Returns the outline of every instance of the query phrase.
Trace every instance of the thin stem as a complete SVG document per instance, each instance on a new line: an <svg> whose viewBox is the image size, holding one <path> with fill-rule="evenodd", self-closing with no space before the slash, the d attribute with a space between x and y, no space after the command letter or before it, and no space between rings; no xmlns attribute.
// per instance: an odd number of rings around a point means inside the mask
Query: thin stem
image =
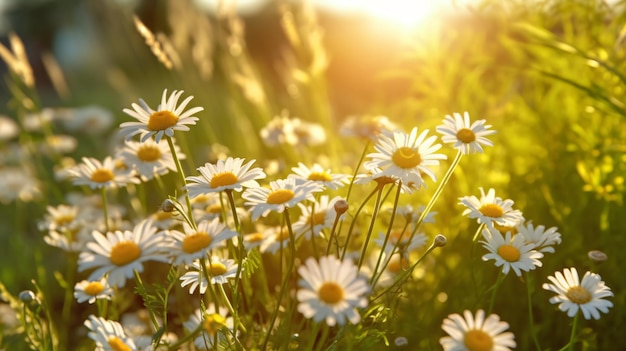
<svg viewBox="0 0 626 351"><path fill-rule="evenodd" d="M364 207L365 205L374 194L378 191L378 187L377 187L372 190L372 191L363 201L355 213L355 214L352 219L347 235L344 245L344 248L341 256L341 260L343 260L347 251L349 242L351 236L358 216Z"/></svg>
<svg viewBox="0 0 626 351"><path fill-rule="evenodd" d="M532 283L531 285L532 278L531 274L527 272L526 275L527 294L528 302L528 310L529 328L536 350L541 351L542 349L537 337L534 324L534 319L532 305L532 293L531 289Z"/></svg>
<svg viewBox="0 0 626 351"><path fill-rule="evenodd" d="M269 339L277 317L278 312L280 308L283 296L286 290L290 275L294 267L296 251L295 250L295 237L293 232L288 210L289 209L284 209L284 216L289 233L290 246L292 251L292 257L289 263L289 266L285 273L285 277L283 279L278 296L276 308L274 309L268 330L264 340L262 350L266 350Z"/></svg>
<svg viewBox="0 0 626 351"><path fill-rule="evenodd" d="M177 155L175 147L172 138L168 136L167 139L170 150L177 168L177 173L179 174L183 187L184 195L187 207L188 215L191 222L194 223L193 227L195 228L195 221L192 214L192 210L191 203L188 192L185 188L186 184L186 178L179 159Z"/></svg>
<svg viewBox="0 0 626 351"><path fill-rule="evenodd" d="M148 310L150 318L154 328L154 330L158 330L159 328L160 327L153 310L147 306L145 306ZM145 291L145 287L141 278L137 270L133 270L133 271L136 283L141 289Z"/></svg>
<svg viewBox="0 0 626 351"><path fill-rule="evenodd" d="M488 316L493 310L493 308L498 289L502 282L505 275L503 274L502 270L500 270L498 276L498 277L493 287L492 294L490 301L489 308L487 314Z"/></svg>
<svg viewBox="0 0 626 351"><path fill-rule="evenodd" d="M106 187L102 187L101 189L102 205L105 227L108 233L110 229L109 224L109 219L108 215L107 202Z"/></svg>
<svg viewBox="0 0 626 351"><path fill-rule="evenodd" d="M403 182L399 181L393 207L393 209L387 231L382 245L383 250L379 255L375 267L373 271L371 281L370 279L370 284L372 287L376 279L376 275L380 266L384 251L388 242L393 226L398 205L399 199L400 194L402 189L402 183ZM399 239L398 242L399 244Z"/></svg>
<svg viewBox="0 0 626 351"><path fill-rule="evenodd" d="M363 246L361 254L359 258L358 267L359 272L360 270L366 254L367 249L372 233L373 229L381 203L382 191L385 185L378 185L378 192L374 209L366 237Z"/></svg>
<svg viewBox="0 0 626 351"><path fill-rule="evenodd" d="M420 215L419 219L417 221L409 238L409 242L413 239L423 221L430 212L435 203L441 194L444 188L449 181L454 171L458 165L463 155L463 153L459 150L455 158L440 182L435 192Z"/></svg>
<svg viewBox="0 0 626 351"><path fill-rule="evenodd" d="M347 190L346 201L350 201L349 200L354 182L355 179L359 169L367 153L370 143L369 139L365 145L359 160L356 166L355 166L353 174Z"/></svg>
<svg viewBox="0 0 626 351"><path fill-rule="evenodd" d="M573 351L574 349L574 345L576 341L576 331L579 317L580 313L576 313L573 320L572 324L572 328L570 338L568 344L563 347L559 351L571 350Z"/></svg>

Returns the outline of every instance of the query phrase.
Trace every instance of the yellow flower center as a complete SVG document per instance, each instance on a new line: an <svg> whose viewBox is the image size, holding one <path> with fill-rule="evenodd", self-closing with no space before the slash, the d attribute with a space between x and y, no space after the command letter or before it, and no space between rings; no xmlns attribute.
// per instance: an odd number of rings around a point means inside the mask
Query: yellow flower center
<svg viewBox="0 0 626 351"><path fill-rule="evenodd" d="M238 177L234 174L231 172L223 172L221 173L215 174L211 179L210 184L211 188L216 188L222 186L226 186L234 184L238 181Z"/></svg>
<svg viewBox="0 0 626 351"><path fill-rule="evenodd" d="M93 171L93 172L90 179L94 182L100 183L104 183L110 181L114 179L114 175L112 171L108 169L104 168L100 168Z"/></svg>
<svg viewBox="0 0 626 351"><path fill-rule="evenodd" d="M220 204L211 204L213 205L209 205L205 208L205 212L208 213L214 214L221 213L222 208Z"/></svg>
<svg viewBox="0 0 626 351"><path fill-rule="evenodd" d="M313 226L323 224L325 221L326 213L325 211L323 212L317 212L313 214L310 218L310 220L313 225Z"/></svg>
<svg viewBox="0 0 626 351"><path fill-rule="evenodd" d="M220 262L210 262L208 267L212 276L217 276L225 274L227 270L226 266Z"/></svg>
<svg viewBox="0 0 626 351"><path fill-rule="evenodd" d="M211 314L206 314L203 325L205 330L209 335L213 337L219 330L221 328L226 325L226 321L224 317L216 313Z"/></svg>
<svg viewBox="0 0 626 351"><path fill-rule="evenodd" d="M110 347L115 351L131 351L131 348L127 345L119 338L115 336L111 336L107 341Z"/></svg>
<svg viewBox="0 0 626 351"><path fill-rule="evenodd" d="M481 330L474 329L466 332L464 339L464 344L469 351L489 351L493 349L494 343L493 338L485 332Z"/></svg>
<svg viewBox="0 0 626 351"><path fill-rule="evenodd" d="M518 233L517 228L516 226L509 226L499 225L496 223L494 223L494 228L500 232L500 233L504 234L507 232L511 232L512 235L514 235Z"/></svg>
<svg viewBox="0 0 626 351"><path fill-rule="evenodd" d="M495 204L484 204L479 208L479 212L480 212L485 216L493 218L497 218L502 216L503 215L503 211L501 207L499 205Z"/></svg>
<svg viewBox="0 0 626 351"><path fill-rule="evenodd" d="M575 286L570 288L569 288L567 292L566 293L566 297L571 301L575 303L580 305L585 304L591 301L592 297L588 290L580 286Z"/></svg>
<svg viewBox="0 0 626 351"><path fill-rule="evenodd" d="M324 172L313 172L308 176L308 180L315 181L332 181L332 178L328 173Z"/></svg>
<svg viewBox="0 0 626 351"><path fill-rule="evenodd" d="M98 295L100 293L104 290L104 286L99 282L95 281L97 282L90 282L85 286L84 291L86 294L94 296Z"/></svg>
<svg viewBox="0 0 626 351"><path fill-rule="evenodd" d="M456 135L457 139L464 143L468 144L475 141L476 137L475 133L471 130L467 128L463 128L458 131Z"/></svg>
<svg viewBox="0 0 626 351"><path fill-rule="evenodd" d="M506 244L500 246L497 251L498 255L508 262L517 262L520 258L520 254L519 250L515 247L511 245L506 245Z"/></svg>
<svg viewBox="0 0 626 351"><path fill-rule="evenodd" d="M245 237L248 242L259 242L263 240L264 239L264 235L262 233L258 233L252 233L245 236L247 237Z"/></svg>
<svg viewBox="0 0 626 351"><path fill-rule="evenodd" d="M122 266L134 261L141 256L141 250L137 244L137 243L130 241L124 241L116 244L112 247L110 254L110 261L114 264L118 266Z"/></svg>
<svg viewBox="0 0 626 351"><path fill-rule="evenodd" d="M267 203L270 204L281 204L286 202L290 200L294 197L295 194L291 190L287 189L280 189L270 193L267 198Z"/></svg>
<svg viewBox="0 0 626 351"><path fill-rule="evenodd" d="M401 168L406 169L410 169L415 167L420 164L422 160L420 155L417 151L412 148L406 147L401 147L394 152L392 156L392 160L394 164Z"/></svg>
<svg viewBox="0 0 626 351"><path fill-rule="evenodd" d="M208 233L204 232L196 232L196 233L188 235L183 239L182 244L183 251L187 253L193 253L205 248L209 246L212 241L212 237Z"/></svg>
<svg viewBox="0 0 626 351"><path fill-rule="evenodd" d="M158 111L151 114L149 118L148 124L148 128L152 131L159 131L164 130L173 126L178 122L178 117L169 111Z"/></svg>
<svg viewBox="0 0 626 351"><path fill-rule="evenodd" d="M318 289L318 295L319 299L323 301L324 303L333 305L337 303L343 299L344 293L343 288L334 282L326 282Z"/></svg>
<svg viewBox="0 0 626 351"><path fill-rule="evenodd" d="M405 257L401 259L394 259L390 261L387 267L388 270L393 273L397 273L402 269L407 269L408 267L408 261Z"/></svg>
<svg viewBox="0 0 626 351"><path fill-rule="evenodd" d="M197 196L191 200L191 203L194 204L206 202L210 199L209 198L207 195L199 195Z"/></svg>
<svg viewBox="0 0 626 351"><path fill-rule="evenodd" d="M405 239L405 240L410 236L404 235L408 231L394 230L390 233L389 240L390 242L394 244L399 242L401 239Z"/></svg>
<svg viewBox="0 0 626 351"><path fill-rule="evenodd" d="M141 146L137 151L137 156L141 161L146 162L154 162L160 159L162 155L162 154L158 146L154 145L144 145L146 146Z"/></svg>
<svg viewBox="0 0 626 351"><path fill-rule="evenodd" d="M162 221L167 220L172 218L172 213L170 212L159 211L154 214L154 218L158 221Z"/></svg>
<svg viewBox="0 0 626 351"><path fill-rule="evenodd" d="M57 226L61 227L65 226L69 224L75 219L75 215L71 214L62 214L64 215L60 215L54 218L54 222Z"/></svg>
<svg viewBox="0 0 626 351"><path fill-rule="evenodd" d="M283 241L287 239L289 239L289 234L287 230L280 229L280 230L276 235L275 240L278 241Z"/></svg>

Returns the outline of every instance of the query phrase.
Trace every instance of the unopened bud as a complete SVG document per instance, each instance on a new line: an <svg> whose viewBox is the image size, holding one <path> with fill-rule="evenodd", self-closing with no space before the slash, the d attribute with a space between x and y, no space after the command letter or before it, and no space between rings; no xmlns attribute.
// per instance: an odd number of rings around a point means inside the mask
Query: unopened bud
<svg viewBox="0 0 626 351"><path fill-rule="evenodd" d="M407 345L408 345L408 341L406 337L399 336L401 337L397 337L394 341L394 344L398 347L403 347Z"/></svg>
<svg viewBox="0 0 626 351"><path fill-rule="evenodd" d="M173 201L169 199L165 199L167 200L164 200L161 206L160 210L164 212L171 212L175 209L175 205Z"/></svg>
<svg viewBox="0 0 626 351"><path fill-rule="evenodd" d="M604 252L597 250L592 250L588 252L588 257L593 261L598 262L602 262L607 260L608 258L607 254L604 253Z"/></svg>
<svg viewBox="0 0 626 351"><path fill-rule="evenodd" d="M19 300L26 304L30 304L37 301L37 298L34 292L30 290L25 290L20 292L18 296Z"/></svg>
<svg viewBox="0 0 626 351"><path fill-rule="evenodd" d="M344 213L348 210L349 206L348 202L346 200L342 199L339 200L334 203L334 208L337 214L340 215Z"/></svg>
<svg viewBox="0 0 626 351"><path fill-rule="evenodd" d="M435 247L441 247L445 246L447 242L447 239L444 235L440 234L439 234L435 236L434 243L433 243Z"/></svg>

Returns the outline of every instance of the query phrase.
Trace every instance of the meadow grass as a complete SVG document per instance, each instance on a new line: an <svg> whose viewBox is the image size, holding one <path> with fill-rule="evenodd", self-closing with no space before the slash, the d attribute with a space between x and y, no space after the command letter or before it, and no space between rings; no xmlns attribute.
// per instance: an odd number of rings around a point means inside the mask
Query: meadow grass
<svg viewBox="0 0 626 351"><path fill-rule="evenodd" d="M487 1L427 32L412 33L395 67L379 74L380 87L403 87L374 101L359 101L361 115L337 115L338 99L326 72L333 59L323 40L335 33L325 32L314 10L302 3L282 4L275 9L287 44L269 70L247 47L242 19L229 10L209 19L186 2L167 1L158 8L165 30L150 29L141 19L119 5L94 4L102 29L102 44L117 61L99 72L57 73L56 89L65 78L76 107L61 109L48 94L42 96L16 34L0 52L9 69L6 78L11 122L3 120L0 194L2 201L1 313L0 346L8 350L91 350L98 345L105 350L245 349L298 350L404 349L409 350L490 350L493 345L520 350L618 350L626 348L622 332L626 320L624 259L626 226L623 203L626 156L624 45L626 11L622 3L565 0L559 1ZM491 130L479 151L465 154L446 141L445 135L464 146L473 142L459 133L445 134L444 117L469 112L472 135ZM589 271L584 289L564 289L565 308L582 305L582 311L568 315L554 304L560 273L575 267L580 278ZM187 130L177 129L172 136L141 136L176 125L192 108ZM479 318L483 310L491 327L462 328L460 319ZM156 118L134 131L121 123L136 122L133 112ZM528 233L530 225L546 233L542 242ZM172 111L191 95L193 99L172 120ZM104 101L107 108L89 110L79 106ZM597 308L603 312L596 319L582 313ZM142 165L138 157L156 157L156 163ZM95 97L80 84L104 93ZM94 78L106 81L103 88L93 84ZM162 98L173 106L158 108Z"/></svg>

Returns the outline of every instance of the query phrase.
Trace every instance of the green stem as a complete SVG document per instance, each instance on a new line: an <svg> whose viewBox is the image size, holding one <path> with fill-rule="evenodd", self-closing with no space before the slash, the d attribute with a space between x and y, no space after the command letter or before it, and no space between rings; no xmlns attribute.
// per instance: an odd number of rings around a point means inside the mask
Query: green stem
<svg viewBox="0 0 626 351"><path fill-rule="evenodd" d="M527 272L526 275L527 294L528 302L528 310L529 328L536 350L541 351L542 349L537 337L534 324L534 319L532 305L532 293L531 289L532 283L531 285L532 278L531 274Z"/></svg>
<svg viewBox="0 0 626 351"><path fill-rule="evenodd" d="M352 219L346 238L344 245L343 252L342 250L341 260L343 260L347 251L349 242L351 236L358 216L369 200L378 190L378 185L377 187L373 189L371 193L365 198L355 213L355 214Z"/></svg>
<svg viewBox="0 0 626 351"><path fill-rule="evenodd" d="M492 294L490 301L489 308L487 314L488 316L493 310L493 308L498 289L502 282L504 277L504 274L501 269L498 274L498 277L493 287Z"/></svg>
<svg viewBox="0 0 626 351"><path fill-rule="evenodd" d="M154 330L159 330L159 324L156 318L155 314L153 310L147 306L145 306L147 309L149 313L150 318L154 328ZM141 278L137 270L133 270L133 271L136 283L140 289L146 291L145 287Z"/></svg>
<svg viewBox="0 0 626 351"><path fill-rule="evenodd" d="M358 267L359 272L363 262L366 255L367 248L372 235L373 229L381 203L382 192L385 185L378 185L378 192L374 209L366 237L363 246L361 254L359 258Z"/></svg>
<svg viewBox="0 0 626 351"><path fill-rule="evenodd" d="M355 179L360 167L364 160L368 150L370 143L369 139L365 145L359 160L356 166L355 166L353 174L347 190L346 201L350 201L349 200L354 182Z"/></svg>
<svg viewBox="0 0 626 351"><path fill-rule="evenodd" d="M110 229L109 224L109 219L108 215L107 202L106 187L102 187L101 189L102 205L104 218L105 228L108 233Z"/></svg>
<svg viewBox="0 0 626 351"><path fill-rule="evenodd" d="M196 228L195 221L192 214L192 208L191 203L188 192L185 188L186 184L186 178L179 159L176 152L174 144L172 138L168 136L167 139L170 150L177 168L177 173L179 174L183 187L184 195L187 207L188 216L190 220L193 224L193 227Z"/></svg>
<svg viewBox="0 0 626 351"><path fill-rule="evenodd" d="M454 171L458 165L463 155L462 151L458 151L456 156L446 173L443 177L437 188L435 192L420 215L419 219L417 221L409 238L409 242L413 239L423 221L430 212L435 203L440 196L444 188L449 181Z"/></svg>
<svg viewBox="0 0 626 351"><path fill-rule="evenodd" d="M393 209L388 227L382 246L382 250L378 257L375 267L372 273L372 276L370 282L370 286L374 286L374 283L376 279L376 275L380 266L381 261L392 230L399 201L399 197L402 189L402 183L403 182L399 181L393 207ZM399 243L400 238L397 242Z"/></svg>
<svg viewBox="0 0 626 351"><path fill-rule="evenodd" d="M292 256L287 269L281 285L278 297L276 304L276 308L274 309L268 330L264 340L262 350L266 350L269 339L277 317L278 312L280 308L283 296L286 290L290 275L294 268L296 251L295 248L295 237L293 232L288 210L289 209L284 209L284 216L289 233L290 238L289 239L292 252Z"/></svg>
<svg viewBox="0 0 626 351"><path fill-rule="evenodd" d="M572 328L570 338L568 344L563 347L559 351L571 350L573 351L576 340L576 331L580 312L575 314L572 324Z"/></svg>

